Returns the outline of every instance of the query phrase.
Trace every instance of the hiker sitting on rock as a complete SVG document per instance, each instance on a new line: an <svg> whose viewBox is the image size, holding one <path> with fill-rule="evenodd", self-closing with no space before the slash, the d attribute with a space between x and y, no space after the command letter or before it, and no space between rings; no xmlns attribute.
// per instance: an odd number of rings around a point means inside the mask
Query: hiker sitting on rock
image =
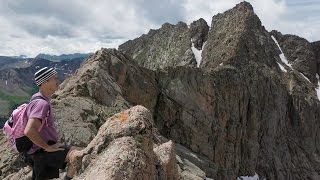
<svg viewBox="0 0 320 180"><path fill-rule="evenodd" d="M50 101L51 95L58 89L59 83L56 71L52 68L44 67L36 72L34 75L37 86L39 86L39 92L33 95L33 97L41 97L31 101L26 110L26 115L28 120L25 128L24 133L33 143L32 147L24 156L27 162L33 169L32 179L40 180L44 179L59 178L59 169L64 169L69 162L67 173L64 179L72 179L76 171L77 161L77 155L80 151L76 147L62 144L58 142L58 135L53 116Z"/></svg>

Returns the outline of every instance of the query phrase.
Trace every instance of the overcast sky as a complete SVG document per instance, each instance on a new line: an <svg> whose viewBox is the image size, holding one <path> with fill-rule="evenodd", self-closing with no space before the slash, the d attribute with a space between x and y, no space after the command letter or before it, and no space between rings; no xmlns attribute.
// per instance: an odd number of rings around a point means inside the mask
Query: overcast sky
<svg viewBox="0 0 320 180"><path fill-rule="evenodd" d="M0 0L0 55L26 55L29 57L33 57L40 53L55 54L83 52L81 53L94 52L102 47L112 47L117 48L119 44L131 39L138 37L152 29L158 29L166 22L175 24L179 21L183 21L189 24L193 21L201 17L205 19L210 26L212 16L231 8L242 0L127 0L93 0L95 1L84 0ZM320 0L248 0L253 6L255 11L268 31L275 29L285 34L294 34L305 38L311 42L320 40Z"/></svg>

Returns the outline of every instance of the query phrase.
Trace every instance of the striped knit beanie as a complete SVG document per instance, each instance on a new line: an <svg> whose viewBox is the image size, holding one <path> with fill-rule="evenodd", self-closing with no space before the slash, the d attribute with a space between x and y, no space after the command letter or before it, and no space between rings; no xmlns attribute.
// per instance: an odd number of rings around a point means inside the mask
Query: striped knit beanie
<svg viewBox="0 0 320 180"><path fill-rule="evenodd" d="M39 86L43 83L49 79L53 76L57 74L57 72L52 68L45 67L37 71L34 75L34 76L37 86Z"/></svg>

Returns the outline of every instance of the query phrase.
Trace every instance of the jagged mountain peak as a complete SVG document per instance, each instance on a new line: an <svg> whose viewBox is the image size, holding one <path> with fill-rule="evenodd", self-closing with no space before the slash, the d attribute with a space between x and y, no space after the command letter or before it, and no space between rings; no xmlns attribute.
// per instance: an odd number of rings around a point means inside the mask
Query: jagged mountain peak
<svg viewBox="0 0 320 180"><path fill-rule="evenodd" d="M202 50L204 44L207 40L208 33L209 29L209 26L208 26L206 21L202 18L198 19L200 20L193 21L190 25L190 32L191 40L193 44L193 46L199 50Z"/></svg>
<svg viewBox="0 0 320 180"><path fill-rule="evenodd" d="M213 16L210 30L208 33L208 40L202 54L202 61L200 65L201 68L214 68L218 67L222 64L228 64L237 67L247 66L251 62L262 64L265 64L270 67L276 67L275 58L273 58L275 46L269 34L261 24L259 17L255 14L251 5L246 2L242 2L224 13Z"/></svg>
<svg viewBox="0 0 320 180"><path fill-rule="evenodd" d="M243 1L239 3L233 8L237 8L238 9L248 11L246 10L253 11L254 11L254 9L252 5L248 2L247 1Z"/></svg>
<svg viewBox="0 0 320 180"><path fill-rule="evenodd" d="M180 22L175 25L167 23L163 24L159 30L151 30L148 34L127 42L119 46L119 50L129 55L130 56L141 65L150 69L164 68L170 66L185 66L207 68L212 68L216 67L224 61L225 63L231 59L235 60L234 56L237 56L239 47L245 41L249 44L258 44L251 41L268 41L260 43L272 43L270 36L261 24L261 22L257 15L254 13L253 8L249 2L241 2L231 9L223 13L213 16L210 31L206 21L201 18L191 23L189 27L184 23ZM206 51L210 52L216 48L212 46L217 46L218 48L217 57L206 57ZM258 31L259 37L250 37ZM268 66L275 65L275 63L267 62ZM227 44L227 48L220 49L218 46L225 47ZM209 40L206 48L204 45L207 40ZM243 36L249 36L248 40ZM243 60L238 59L239 62L243 62ZM224 57L226 53L229 57Z"/></svg>
<svg viewBox="0 0 320 180"><path fill-rule="evenodd" d="M197 58L193 53L192 47L196 47L197 51L201 50L203 45L206 40L209 28L206 22L202 19L201 19L192 23L189 28L187 24L183 22L179 22L175 25L167 23L163 24L160 29L154 30L150 30L149 33L133 40L128 41L123 44L119 46L119 50L129 55L137 62L141 65L147 68L152 69L162 69L166 67L175 66L184 66L197 67Z"/></svg>
<svg viewBox="0 0 320 180"><path fill-rule="evenodd" d="M164 23L161 27L160 29L165 29L163 30L179 27L186 28L187 26L188 25L184 22L180 21L175 25L170 23Z"/></svg>

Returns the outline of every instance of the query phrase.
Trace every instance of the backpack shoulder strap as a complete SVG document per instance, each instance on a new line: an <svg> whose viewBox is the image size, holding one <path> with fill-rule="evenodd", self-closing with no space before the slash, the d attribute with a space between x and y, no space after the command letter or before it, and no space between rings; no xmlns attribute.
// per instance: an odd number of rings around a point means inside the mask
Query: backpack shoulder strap
<svg viewBox="0 0 320 180"><path fill-rule="evenodd" d="M41 96L36 96L30 99L30 102L37 99L40 99L47 100Z"/></svg>

